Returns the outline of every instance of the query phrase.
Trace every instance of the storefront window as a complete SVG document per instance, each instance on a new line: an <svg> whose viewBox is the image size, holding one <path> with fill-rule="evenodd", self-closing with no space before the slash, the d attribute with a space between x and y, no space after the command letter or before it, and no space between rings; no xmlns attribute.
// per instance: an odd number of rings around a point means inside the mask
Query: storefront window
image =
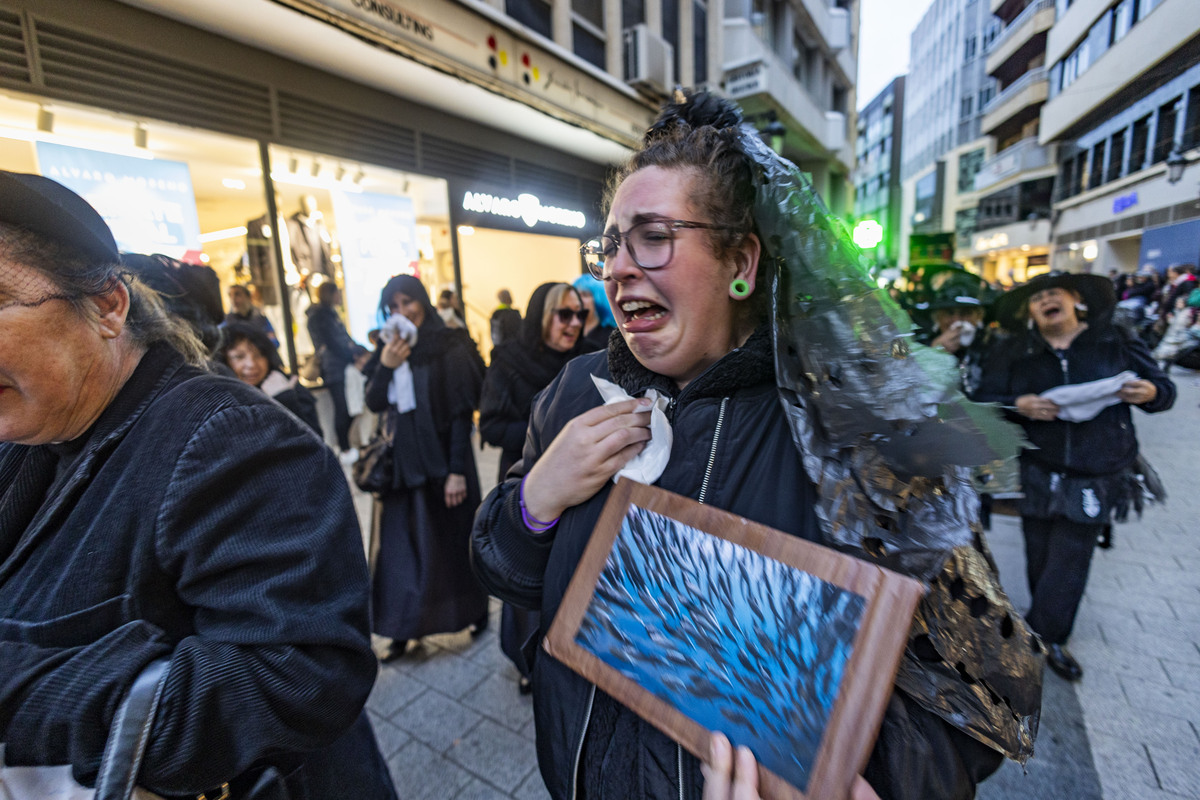
<svg viewBox="0 0 1200 800"><path fill-rule="evenodd" d="M279 251L270 239L247 242L248 248L258 244L270 260L280 251L297 357L301 363L315 351L306 326L308 309L318 300L319 286L332 281L342 290L345 320L352 337L367 346L369 332L378 326L379 292L389 278L399 273L419 276L434 300L442 289L453 287L453 270L449 236L448 196L445 181L273 145L269 149L278 216L274 226L265 225L280 232ZM256 220L260 225L269 222L265 206Z"/></svg>

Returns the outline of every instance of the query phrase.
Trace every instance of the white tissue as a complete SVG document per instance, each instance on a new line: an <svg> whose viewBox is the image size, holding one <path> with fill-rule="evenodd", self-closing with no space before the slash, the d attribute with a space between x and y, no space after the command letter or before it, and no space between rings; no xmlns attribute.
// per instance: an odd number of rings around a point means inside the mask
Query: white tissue
<svg viewBox="0 0 1200 800"><path fill-rule="evenodd" d="M1058 419L1073 422L1087 421L1098 415L1104 408L1122 402L1117 395L1125 383L1139 379L1135 373L1127 370L1111 377L1084 383L1064 385L1052 388L1041 393L1040 397L1054 402L1059 406Z"/></svg>
<svg viewBox="0 0 1200 800"><path fill-rule="evenodd" d="M388 401L397 408L400 413L406 413L416 408L414 384L411 366L407 360L394 371L392 380L388 388ZM390 342L398 336L412 347L416 344L418 329L409 319L400 314L392 314L381 329L380 335L384 342Z"/></svg>
<svg viewBox="0 0 1200 800"><path fill-rule="evenodd" d="M669 460L673 441L673 432L665 413L670 399L651 388L644 396L653 402L651 409L651 438L643 450L613 477L614 484L621 476L650 486L656 482L665 470ZM606 406L633 398L617 385L593 375L592 379Z"/></svg>

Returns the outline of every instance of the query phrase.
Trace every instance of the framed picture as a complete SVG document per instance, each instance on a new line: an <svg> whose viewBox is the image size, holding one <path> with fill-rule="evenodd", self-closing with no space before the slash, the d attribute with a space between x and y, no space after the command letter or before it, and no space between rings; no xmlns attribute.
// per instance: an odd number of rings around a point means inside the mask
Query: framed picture
<svg viewBox="0 0 1200 800"><path fill-rule="evenodd" d="M734 746L747 745L758 760L760 794L768 800L846 800L855 774L865 766L883 715L916 606L925 588L918 582L863 561L671 493L623 479L613 489L545 641L545 650L705 760L713 730L723 732Z"/></svg>

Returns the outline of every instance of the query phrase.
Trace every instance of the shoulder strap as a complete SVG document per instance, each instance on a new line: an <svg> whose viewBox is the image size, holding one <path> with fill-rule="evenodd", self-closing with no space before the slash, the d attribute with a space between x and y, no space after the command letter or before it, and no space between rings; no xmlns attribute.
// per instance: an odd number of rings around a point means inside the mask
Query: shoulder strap
<svg viewBox="0 0 1200 800"><path fill-rule="evenodd" d="M150 663L135 679L114 717L100 767L94 800L129 800L132 796L140 770L170 661L166 657Z"/></svg>

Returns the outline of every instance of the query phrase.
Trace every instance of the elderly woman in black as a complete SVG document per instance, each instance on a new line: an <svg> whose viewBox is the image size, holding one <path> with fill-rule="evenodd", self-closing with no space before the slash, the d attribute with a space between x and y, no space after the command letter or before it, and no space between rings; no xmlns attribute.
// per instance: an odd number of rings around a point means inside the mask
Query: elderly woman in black
<svg viewBox="0 0 1200 800"><path fill-rule="evenodd" d="M530 299L519 339L505 343L494 349L484 384L480 410L480 431L483 441L502 448L498 480L502 481L509 468L520 459L534 397L554 379L569 360L579 353L584 323L588 315L579 292L566 283L546 283L537 288ZM521 673L519 686L522 694L530 690L531 661L521 649L539 625L540 615L506 603L502 613L500 642L502 649Z"/></svg>
<svg viewBox="0 0 1200 800"><path fill-rule="evenodd" d="M369 639L367 574L356 517L341 467L320 439L258 390L203 370L206 353L190 331L167 316L156 296L122 269L113 237L100 216L79 196L43 177L0 172L0 743L5 747L0 786L6 785L5 766L68 767L76 782L93 785L117 707L150 664L168 659L138 784L163 796L245 796L253 787L272 796L391 798L395 795L362 708L377 670Z"/></svg>
<svg viewBox="0 0 1200 800"><path fill-rule="evenodd" d="M288 376L278 353L261 327L250 323L236 322L222 327L221 342L213 357L216 361L227 366L239 380L262 391L292 413L323 439L323 433L317 413L315 399L306 387L302 386L295 377Z"/></svg>
<svg viewBox="0 0 1200 800"><path fill-rule="evenodd" d="M1134 405L1151 414L1171 408L1176 388L1158 366L1142 340L1110 322L1116 299L1111 282L1103 276L1050 272L1006 293L996 304L996 318L1016 335L996 347L987 360L975 399L1000 403L1025 431L1032 446L1021 453L1021 512L1032 604L1026 619L1047 645L1047 664L1066 680L1079 680L1083 670L1066 647L1086 584L1092 553L1101 532L1113 517L1123 519L1130 506L1140 505L1141 487L1132 471L1139 452L1130 409ZM1043 396L1048 390L1117 377L1126 372L1132 374L1085 412Z"/></svg>
<svg viewBox="0 0 1200 800"><path fill-rule="evenodd" d="M376 633L393 641L384 660L402 655L413 641L430 634L457 631L470 626L476 635L487 627L488 599L470 571L467 544L480 491L470 436L484 374L483 363L465 329L448 327L434 308L422 283L412 276L394 276L381 292L380 311L384 316L401 314L416 330L415 341L390 333L363 370L368 377L365 405L381 416L380 423L393 436L393 487L379 496L379 548L372 585L373 625Z"/></svg>

